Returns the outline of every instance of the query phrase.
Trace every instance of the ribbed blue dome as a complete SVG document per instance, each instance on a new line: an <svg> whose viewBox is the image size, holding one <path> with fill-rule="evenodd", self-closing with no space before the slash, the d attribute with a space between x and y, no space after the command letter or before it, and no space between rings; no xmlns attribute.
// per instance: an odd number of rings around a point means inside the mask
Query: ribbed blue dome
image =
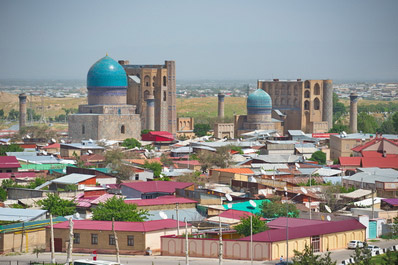
<svg viewBox="0 0 398 265"><path fill-rule="evenodd" d="M247 109L253 110L251 111L259 110L259 111L267 109L271 110L272 108L272 100L268 93L261 89L257 89L257 90L249 95L247 101Z"/></svg>
<svg viewBox="0 0 398 265"><path fill-rule="evenodd" d="M127 80L126 73L123 67L119 63L108 56L105 56L92 65L88 72L87 77L87 89L102 88L127 88Z"/></svg>

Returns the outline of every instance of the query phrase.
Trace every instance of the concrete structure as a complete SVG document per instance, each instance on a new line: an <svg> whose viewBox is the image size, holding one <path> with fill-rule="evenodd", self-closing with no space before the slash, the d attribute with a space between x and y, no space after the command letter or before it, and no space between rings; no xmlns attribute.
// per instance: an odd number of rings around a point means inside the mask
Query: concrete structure
<svg viewBox="0 0 398 265"><path fill-rule="evenodd" d="M154 252L160 251L160 237L164 235L172 235L177 234L177 220L168 219L142 222L114 222L115 230L117 233L120 254L145 254L146 249L149 248ZM115 241L112 230L112 221L74 220L74 232L73 253L91 253L95 250L99 253L116 253L115 245ZM54 225L54 248L55 252L66 252L69 241L69 222L67 221ZM46 251L50 251L50 233L48 227ZM178 222L181 229L186 224L183 222ZM189 224L188 232L191 233L191 228Z"/></svg>
<svg viewBox="0 0 398 265"><path fill-rule="evenodd" d="M19 130L26 126L26 112L27 114L26 101L27 97L25 93L21 93L20 95L19 93L19 114L20 112L19 119Z"/></svg>
<svg viewBox="0 0 398 265"><path fill-rule="evenodd" d="M301 130L307 133L315 133L326 132L333 126L332 122L333 114L333 86L331 80L308 80L302 81L301 79L293 80L284 80L274 79L269 81L259 80L257 87L267 92L272 98L273 109L282 112L286 117L284 124L284 134L289 130Z"/></svg>
<svg viewBox="0 0 398 265"><path fill-rule="evenodd" d="M349 126L350 124L350 129L351 133L357 133L357 117L358 113L357 109L358 95L357 93L351 93L350 96L350 121Z"/></svg>
<svg viewBox="0 0 398 265"><path fill-rule="evenodd" d="M154 130L155 128L155 101L154 96L151 95L150 94L146 100L147 106L147 111L146 120L147 124L146 125L146 129L150 130Z"/></svg>
<svg viewBox="0 0 398 265"><path fill-rule="evenodd" d="M146 123L147 103L146 101L149 96L154 96L155 126L154 130L159 131L167 131L171 133L175 136L177 132L176 90L176 80L175 61L165 61L165 64L161 65L132 65L126 60L120 60L119 62L123 67L126 72L128 79L127 100L127 104L129 104L137 106L136 113L140 115L141 123L141 127L145 128Z"/></svg>
<svg viewBox="0 0 398 265"><path fill-rule="evenodd" d="M225 95L221 93L219 93L218 96L218 117L220 121L223 119L224 119L224 101Z"/></svg>
<svg viewBox="0 0 398 265"><path fill-rule="evenodd" d="M238 137L242 134L257 130L274 130L275 126L275 123L281 123L281 121L277 120L271 118L272 102L270 95L262 89L258 89L247 97L247 115L236 115L234 120L235 136Z"/></svg>
<svg viewBox="0 0 398 265"><path fill-rule="evenodd" d="M234 123L215 123L214 126L214 135L212 135L216 138L222 139L225 138L230 139L234 139Z"/></svg>
<svg viewBox="0 0 398 265"><path fill-rule="evenodd" d="M188 138L190 139L195 137L195 135L193 131L194 129L194 118L190 117L179 117L181 118L177 118L177 132L176 137L179 138Z"/></svg>
<svg viewBox="0 0 398 265"><path fill-rule="evenodd" d="M103 139L122 140L129 138L140 138L141 126L140 117L136 112L136 106L126 104L127 97L127 80L126 73L123 68L116 61L109 57L105 56L96 62L90 69L87 75L88 105L80 105L77 114L70 115L68 119L69 138L75 141L86 140L90 139L97 140Z"/></svg>

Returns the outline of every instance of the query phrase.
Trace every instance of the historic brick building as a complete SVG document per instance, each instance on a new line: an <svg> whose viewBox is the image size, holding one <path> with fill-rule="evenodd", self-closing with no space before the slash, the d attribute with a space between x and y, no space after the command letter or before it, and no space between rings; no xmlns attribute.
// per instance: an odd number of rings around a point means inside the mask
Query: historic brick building
<svg viewBox="0 0 398 265"><path fill-rule="evenodd" d="M301 130L307 133L313 133L326 132L333 126L332 122L333 114L333 88L331 80L308 80L302 81L301 79L293 80L284 80L274 79L269 81L259 80L257 86L265 91L271 96L273 109L282 112L287 117L284 121L284 131L286 134L288 130ZM276 111L272 115L279 113Z"/></svg>

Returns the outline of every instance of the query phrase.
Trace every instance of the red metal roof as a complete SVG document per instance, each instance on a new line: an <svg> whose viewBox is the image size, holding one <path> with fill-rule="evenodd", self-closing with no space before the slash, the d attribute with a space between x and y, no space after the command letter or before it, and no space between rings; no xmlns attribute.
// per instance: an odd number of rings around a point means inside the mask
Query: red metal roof
<svg viewBox="0 0 398 265"><path fill-rule="evenodd" d="M202 164L197 160L190 160L188 161L174 161L175 164L192 165L199 166Z"/></svg>
<svg viewBox="0 0 398 265"><path fill-rule="evenodd" d="M361 153L363 157L383 157L383 153L382 152L374 151L362 151ZM386 157L398 157L398 154L386 154Z"/></svg>
<svg viewBox="0 0 398 265"><path fill-rule="evenodd" d="M343 166L355 166L360 167L361 163L362 157L339 157L340 165Z"/></svg>
<svg viewBox="0 0 398 265"><path fill-rule="evenodd" d="M45 146L41 149L55 149L60 148L60 144L58 143L54 143L47 146Z"/></svg>
<svg viewBox="0 0 398 265"><path fill-rule="evenodd" d="M328 222L329 221L318 221L314 222L314 220L302 219L295 221L296 218L289 218L289 223L288 238L291 239L301 238L319 235L335 233L363 229L367 228L358 221L354 219L345 220ZM283 220L277 221L279 218L273 221L280 222L279 227L281 228L272 229L253 235L253 241L258 242L274 242L286 240L286 218L281 219ZM242 238L238 240L250 241L250 236ZM301 225L297 222L302 222L303 225ZM292 221L293 225L289 226ZM282 226L284 222L285 226Z"/></svg>
<svg viewBox="0 0 398 265"><path fill-rule="evenodd" d="M196 201L182 197L170 196L161 196L154 199L147 199L129 200L125 200L125 203L130 204L135 204L138 206L143 206L162 205L166 205L180 203L178 204L193 203L197 203L197 201Z"/></svg>
<svg viewBox="0 0 398 265"><path fill-rule="evenodd" d="M389 168L398 169L398 157L363 157L362 160L362 167L366 168L369 167Z"/></svg>
<svg viewBox="0 0 398 265"><path fill-rule="evenodd" d="M0 179L6 179L11 178L13 175L16 178L36 178L37 176L35 172L16 172L12 173L0 173Z"/></svg>
<svg viewBox="0 0 398 265"><path fill-rule="evenodd" d="M141 222L122 222L118 221L114 222L116 232L117 231L144 232L154 231L159 230L177 228L177 221L172 219L167 219L163 220L157 220ZM112 231L112 221L103 221L81 220L74 220L74 230L85 230L108 231ZM53 225L55 229L69 229L69 220L64 222ZM184 227L185 223L180 221L179 223L180 227ZM190 226L190 224L187 225Z"/></svg>
<svg viewBox="0 0 398 265"><path fill-rule="evenodd" d="M15 156L0 156L0 168L18 168L20 167L20 163L18 161Z"/></svg>
<svg viewBox="0 0 398 265"><path fill-rule="evenodd" d="M193 185L193 183L180 182L166 181L149 181L147 182L143 182L125 183L121 184L121 186L125 186L139 191L143 193L158 192L170 193L174 193L177 188L181 188L182 189L187 187Z"/></svg>
<svg viewBox="0 0 398 265"><path fill-rule="evenodd" d="M220 217L233 219L240 220L241 218L245 218L251 216L251 215L254 216L255 214L249 212L237 210L231 209L230 209L223 212L219 215ZM264 221L268 219L266 219L261 217L261 218L259 219Z"/></svg>
<svg viewBox="0 0 398 265"><path fill-rule="evenodd" d="M219 168L217 169L211 169L211 171L216 171L232 173L241 174L253 174L254 172L249 168Z"/></svg>
<svg viewBox="0 0 398 265"><path fill-rule="evenodd" d="M167 141L173 141L174 139L173 135L170 133L166 131L152 131L150 132L141 136L141 137L143 141L154 141L158 142Z"/></svg>

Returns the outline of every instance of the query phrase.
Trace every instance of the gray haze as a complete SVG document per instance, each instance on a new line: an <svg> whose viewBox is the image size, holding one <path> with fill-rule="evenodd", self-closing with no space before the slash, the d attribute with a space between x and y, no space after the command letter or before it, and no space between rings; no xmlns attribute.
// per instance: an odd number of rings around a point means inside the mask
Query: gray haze
<svg viewBox="0 0 398 265"><path fill-rule="evenodd" d="M126 59L135 64L159 64L169 59L177 61L177 79L228 79L307 78L331 78L337 80L398 80L398 1L336 0L330 1L314 0L276 1L188 0L168 1L164 0L154 1L109 1L87 0L82 1L2 0L0 4L0 78L71 78L84 79L90 66L107 53L114 59Z"/></svg>

